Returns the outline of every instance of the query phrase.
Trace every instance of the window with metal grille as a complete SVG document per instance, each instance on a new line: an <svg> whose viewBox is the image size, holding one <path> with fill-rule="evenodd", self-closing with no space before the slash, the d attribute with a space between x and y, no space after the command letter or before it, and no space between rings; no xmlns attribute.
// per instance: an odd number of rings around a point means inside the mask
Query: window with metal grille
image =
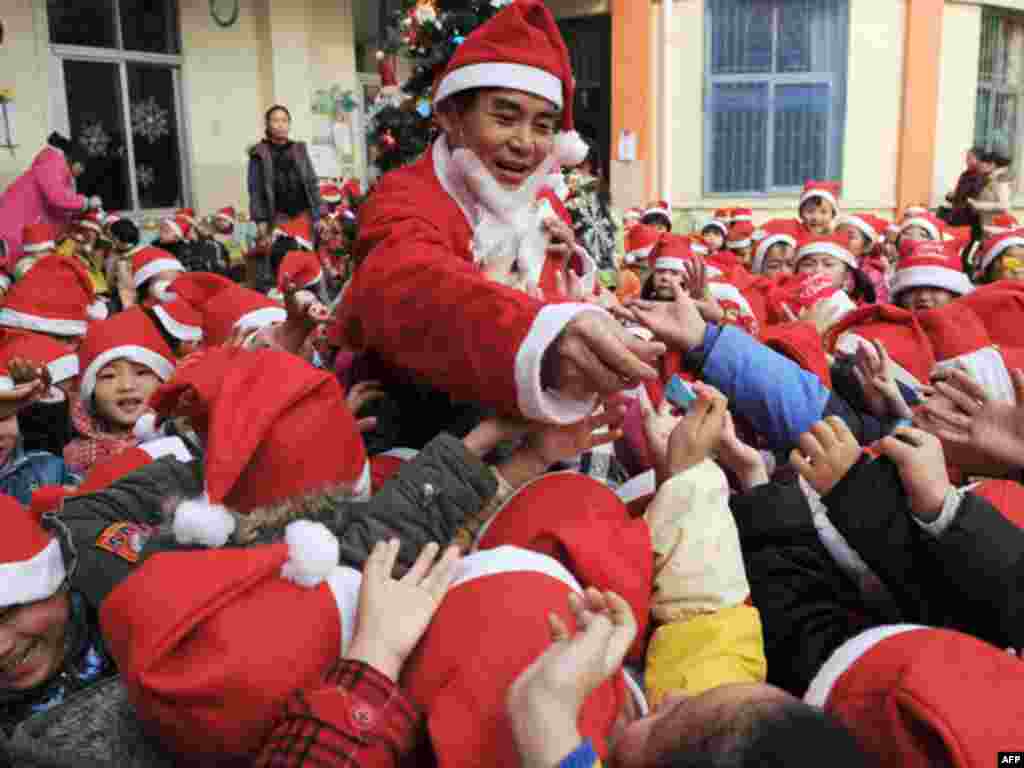
<svg viewBox="0 0 1024 768"><path fill-rule="evenodd" d="M47 8L52 56L50 70L51 112L52 127L81 145L89 159L84 173L77 181L78 192L102 197L105 209L130 213L170 211L188 204L190 196L182 103L181 70L182 65L177 0L48 0Z"/></svg>
<svg viewBox="0 0 1024 768"><path fill-rule="evenodd" d="M1024 86L1024 13L1002 12L987 8L983 11L976 108L975 133L975 145L1006 154L1014 159L1014 169L1019 168L1018 156L1021 97Z"/></svg>
<svg viewBox="0 0 1024 768"><path fill-rule="evenodd" d="M704 187L707 194L758 194L796 191L810 178L838 180L841 174L848 36L848 0L706 0L705 158Z"/></svg>

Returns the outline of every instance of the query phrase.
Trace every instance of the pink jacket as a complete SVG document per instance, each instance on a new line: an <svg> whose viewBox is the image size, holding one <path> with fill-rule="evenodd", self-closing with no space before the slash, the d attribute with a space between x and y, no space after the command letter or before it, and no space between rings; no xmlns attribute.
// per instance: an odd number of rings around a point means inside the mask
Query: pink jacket
<svg viewBox="0 0 1024 768"><path fill-rule="evenodd" d="M37 154L30 168L9 185L0 196L0 238L7 242L8 257L0 267L9 268L21 257L23 229L26 225L41 222L60 226L69 222L72 214L83 210L86 205L86 196L75 193L73 179L64 154L58 149L48 146Z"/></svg>

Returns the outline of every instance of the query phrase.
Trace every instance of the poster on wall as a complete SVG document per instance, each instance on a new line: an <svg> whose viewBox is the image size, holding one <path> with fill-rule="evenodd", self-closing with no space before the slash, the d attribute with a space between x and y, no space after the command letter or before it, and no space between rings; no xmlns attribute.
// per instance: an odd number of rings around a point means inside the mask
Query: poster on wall
<svg viewBox="0 0 1024 768"><path fill-rule="evenodd" d="M356 175L357 158L356 143L358 112L358 103L351 90L335 86L314 91L312 102L313 120L313 136L310 148L311 159L318 176L329 178L346 177Z"/></svg>

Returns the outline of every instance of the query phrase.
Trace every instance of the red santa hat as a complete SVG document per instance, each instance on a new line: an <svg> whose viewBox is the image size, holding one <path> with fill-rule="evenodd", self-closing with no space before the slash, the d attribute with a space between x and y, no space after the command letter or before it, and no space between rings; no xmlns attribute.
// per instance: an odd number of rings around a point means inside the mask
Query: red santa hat
<svg viewBox="0 0 1024 768"><path fill-rule="evenodd" d="M687 264L693 260L694 256L691 246L690 238L685 236L668 234L663 234L651 250L648 257L649 265L651 270L664 269L683 271L687 268Z"/></svg>
<svg viewBox="0 0 1024 768"><path fill-rule="evenodd" d="M554 18L542 0L518 0L499 12L488 21L474 30L456 50L436 86L434 100L437 105L453 94L468 90L486 88L509 88L526 92L545 99L562 110L562 131L555 135L553 156L560 165L571 167L580 164L586 157L589 148L574 129L573 107L575 94L575 84L568 50Z"/></svg>
<svg viewBox="0 0 1024 768"><path fill-rule="evenodd" d="M671 230L672 222L672 210L670 205L667 201L659 200L650 203L644 211L642 218L646 219L649 217L659 217L665 220L667 225Z"/></svg>
<svg viewBox="0 0 1024 768"><path fill-rule="evenodd" d="M32 254L52 251L56 246L56 241L61 230L55 225L40 222L33 224L26 225L23 230L23 241L22 250L27 254Z"/></svg>
<svg viewBox="0 0 1024 768"><path fill-rule="evenodd" d="M179 341L184 342L200 342L203 338L203 315L192 307L189 303L180 299L176 299L165 303L152 305L151 309L164 331Z"/></svg>
<svg viewBox="0 0 1024 768"><path fill-rule="evenodd" d="M267 546L158 553L147 559L102 602L100 619L109 650L117 664L129 699L143 720L161 742L192 764L221 764L229 760L248 760L263 745L283 702L296 690L320 685L327 670L347 649L354 627L360 577L353 569L339 567L339 543L323 525L301 520L287 525L284 542ZM159 610L139 610L140 605L151 604L159 595Z"/></svg>
<svg viewBox="0 0 1024 768"><path fill-rule="evenodd" d="M833 652L810 685L804 701L837 717L853 732L860 744L884 766L907 768L932 768L939 765L966 768L992 764L997 750L1024 743L1024 719L1020 715L1020 701L1024 693L1024 664L1017 657L968 635L949 630L907 625L889 625L872 628L849 640Z"/></svg>
<svg viewBox="0 0 1024 768"><path fill-rule="evenodd" d="M732 209L731 222L733 224L740 222L751 223L753 222L753 211L749 208L736 208Z"/></svg>
<svg viewBox="0 0 1024 768"><path fill-rule="evenodd" d="M788 245L793 248L797 247L800 232L798 222L790 219L774 219L765 223L753 233L753 238L757 241L752 262L752 272L759 273L763 272L764 261L768 251L772 246L781 243Z"/></svg>
<svg viewBox="0 0 1024 768"><path fill-rule="evenodd" d="M892 305L876 305L862 307L849 313L833 326L825 336L826 350L854 356L860 346L876 340L884 344L895 367L895 377L910 388L918 390L929 381L936 359L931 341L921 325L915 313Z"/></svg>
<svg viewBox="0 0 1024 768"><path fill-rule="evenodd" d="M78 352L81 373L80 394L83 401L88 401L94 393L97 377L102 368L115 360L126 359L150 369L163 381L168 381L175 369L175 357L156 328L141 308L133 307L91 326Z"/></svg>
<svg viewBox="0 0 1024 768"><path fill-rule="evenodd" d="M816 198L822 199L830 204L835 212L838 213L840 208L839 202L840 198L840 185L836 182L813 180L807 180L800 197L798 207L802 207L807 201Z"/></svg>
<svg viewBox="0 0 1024 768"><path fill-rule="evenodd" d="M752 335L757 335L759 331L759 322L747 298L739 288L731 282L719 279L713 279L708 282L707 286L711 295L727 313L731 311L737 313L736 324L748 331Z"/></svg>
<svg viewBox="0 0 1024 768"><path fill-rule="evenodd" d="M98 234L102 233L104 224L104 216L103 212L97 209L90 209L79 216L74 222L77 227L90 230Z"/></svg>
<svg viewBox="0 0 1024 768"><path fill-rule="evenodd" d="M344 489L356 497L365 496L369 488L369 473L363 441L336 378L290 353L266 349L254 350L220 347L208 350L156 391L150 404L163 417L178 415L180 396L189 391L192 403L187 414L196 430L206 439L205 478L208 504L185 503L175 515L175 532L179 538L220 545L226 540L216 531L208 537L206 525L226 520L224 506L242 514L291 499L328 490ZM322 450L329 443L332 451Z"/></svg>
<svg viewBox="0 0 1024 768"><path fill-rule="evenodd" d="M1019 222L1016 217L1008 213L1004 213L994 216L991 223L983 227L984 231L987 236L993 236L1003 234L1011 230L1019 229Z"/></svg>
<svg viewBox="0 0 1024 768"><path fill-rule="evenodd" d="M237 221L237 213L235 208L231 206L226 206L217 211L214 216L214 219L230 224L233 228Z"/></svg>
<svg viewBox="0 0 1024 768"><path fill-rule="evenodd" d="M44 257L20 280L9 291L0 310L0 326L62 336L81 336L86 333L89 321L105 316L105 305L96 299L93 283L83 264L78 259L52 254Z"/></svg>
<svg viewBox="0 0 1024 768"><path fill-rule="evenodd" d="M814 326L808 322L786 322L767 327L760 337L762 343L797 363L800 367L816 375L826 388L832 389L830 365L821 343L821 338Z"/></svg>
<svg viewBox="0 0 1024 768"><path fill-rule="evenodd" d="M960 259L961 243L953 241L940 242L934 241L908 241L901 246L901 255L891 288L892 301L898 304L900 295L906 291L921 287L929 287L945 289L961 297L972 291L972 285L968 277L962 272Z"/></svg>
<svg viewBox="0 0 1024 768"><path fill-rule="evenodd" d="M349 178L344 180L341 186L342 195L346 198L348 203L351 204L356 198L360 197L362 193L361 188L361 181L357 178Z"/></svg>
<svg viewBox="0 0 1024 768"><path fill-rule="evenodd" d="M282 260L278 270L277 282L278 290L283 294L290 283L300 289L313 287L322 280L323 276L322 266L318 255L310 251L302 250L298 251L289 251Z"/></svg>
<svg viewBox="0 0 1024 768"><path fill-rule="evenodd" d="M161 272L167 271L186 272L185 268L176 257L167 251L155 246L146 246L134 251L132 258L133 284L138 289L147 281Z"/></svg>
<svg viewBox="0 0 1024 768"><path fill-rule="evenodd" d="M477 548L483 550L509 545L543 553L561 562L584 586L615 591L630 604L639 627L638 638L631 655L642 657L653 579L650 531L645 521L631 517L625 505L608 487L587 476L573 472L557 472L544 475L518 490L481 529L478 535Z"/></svg>
<svg viewBox="0 0 1024 768"><path fill-rule="evenodd" d="M426 712L427 732L439 768L469 768L473 766L519 766L520 758L508 717L506 698L510 683L552 644L547 615L558 615L573 632L576 623L568 607L568 595L581 592L579 581L560 563L548 556L506 545L471 554L460 561L455 579L402 673L402 686ZM621 671L596 687L583 703L577 721L581 737L589 739L600 756L608 756L608 739L630 693L636 690ZM614 553L621 544L611 541L609 552ZM649 542L645 559L651 560ZM642 713L646 709L638 696Z"/></svg>
<svg viewBox="0 0 1024 768"><path fill-rule="evenodd" d="M908 228L916 227L924 229L929 235L931 240L942 240L944 231L944 223L925 209L918 213L910 214L911 209L908 210L899 226L899 230L901 237Z"/></svg>
<svg viewBox="0 0 1024 768"><path fill-rule="evenodd" d="M739 220L733 223L729 230L727 238L726 246L731 249L739 249L751 247L752 243L752 237L755 230L752 224L748 221Z"/></svg>
<svg viewBox="0 0 1024 768"><path fill-rule="evenodd" d="M853 214L845 214L839 217L838 226L848 226L857 229L868 242L868 246L872 247L879 242L884 233L885 223L880 219L869 214L851 215Z"/></svg>
<svg viewBox="0 0 1024 768"><path fill-rule="evenodd" d="M631 222L638 222L642 218L644 209L637 207L630 208L624 213L623 218L624 224L628 224Z"/></svg>
<svg viewBox="0 0 1024 768"><path fill-rule="evenodd" d="M319 193L322 200L329 205L336 205L340 203L342 198L342 194L341 190L335 182L329 181L322 181L319 186Z"/></svg>
<svg viewBox="0 0 1024 768"><path fill-rule="evenodd" d="M726 229L733 223L733 209L729 208L719 208L714 211L713 218L714 219L723 223L726 227Z"/></svg>
<svg viewBox="0 0 1024 768"><path fill-rule="evenodd" d="M637 224L629 229L625 236L625 250L624 263L629 264L640 264L646 261L662 236L664 234L653 227L641 224Z"/></svg>
<svg viewBox="0 0 1024 768"><path fill-rule="evenodd" d="M859 269L858 262L849 249L847 239L837 234L815 235L802 240L799 244L794 264L798 266L801 260L809 255L823 254L834 257L852 269Z"/></svg>
<svg viewBox="0 0 1024 768"><path fill-rule="evenodd" d="M16 333L9 335L5 335L0 343L0 391L7 391L13 389L15 385L9 373L9 362L15 358L21 358L41 366L45 366L51 378L51 383L55 385L79 375L79 362L77 353L71 348L61 342L41 334L29 333Z"/></svg>
<svg viewBox="0 0 1024 768"><path fill-rule="evenodd" d="M96 463L89 470L80 486L73 492L77 495L93 493L106 489L120 479L140 469L161 458L172 457L183 463L189 463L195 459L181 438L176 436L156 439L131 447L116 455Z"/></svg>
<svg viewBox="0 0 1024 768"><path fill-rule="evenodd" d="M985 241L979 255L978 270L980 274L984 274L996 259L1008 249L1014 247L1024 247L1024 229L1014 229L990 238Z"/></svg>
<svg viewBox="0 0 1024 768"><path fill-rule="evenodd" d="M991 342L998 345L1014 346L1020 344L1020 328L1024 327L1024 282L1014 281L1000 281L995 283L978 286L958 302L971 307L984 325Z"/></svg>
<svg viewBox="0 0 1024 768"><path fill-rule="evenodd" d="M192 220L185 216L179 214L174 216L163 219L161 223L168 226L175 235L180 239L185 239L190 235L192 227Z"/></svg>
<svg viewBox="0 0 1024 768"><path fill-rule="evenodd" d="M206 343L212 346L220 345L228 341L236 330L254 330L285 321L288 317L285 309L258 292L241 286L222 276L209 273L184 273L171 284L171 291L201 313L203 317L203 333Z"/></svg>
<svg viewBox="0 0 1024 768"><path fill-rule="evenodd" d="M718 214L722 211L718 211L715 216L707 221L701 228L701 233L705 232L709 229L717 229L721 234L723 238L727 237L729 232L729 222L725 219L719 218Z"/></svg>
<svg viewBox="0 0 1024 768"><path fill-rule="evenodd" d="M313 250L313 242L314 240L311 221L304 217L296 217L288 221L274 230L273 235L274 239L281 237L287 237L296 241L299 246L307 250Z"/></svg>
<svg viewBox="0 0 1024 768"><path fill-rule="evenodd" d="M60 544L57 538L43 528L39 516L26 509L10 496L0 494L0 515L4 522L4 535L0 540L0 603L0 608L30 603L52 597L64 583L67 573Z"/></svg>

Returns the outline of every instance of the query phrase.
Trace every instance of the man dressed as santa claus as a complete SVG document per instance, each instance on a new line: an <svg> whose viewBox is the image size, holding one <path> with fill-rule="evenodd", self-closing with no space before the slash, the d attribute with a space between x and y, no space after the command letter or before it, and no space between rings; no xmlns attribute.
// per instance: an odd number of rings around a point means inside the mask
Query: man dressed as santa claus
<svg viewBox="0 0 1024 768"><path fill-rule="evenodd" d="M386 175L361 209L356 253L357 269L345 302L349 339L371 351L387 369L402 369L453 398L507 414L553 423L574 423L591 412L595 395L615 392L657 375L652 366L665 347L630 336L605 311L593 304L568 302L557 294L558 275L574 264L585 276L590 259L577 247L564 208L546 184L554 172L583 160L586 146L572 129L574 84L567 49L552 16L541 0L517 0L471 34L456 52L435 87L435 111L441 134L419 162Z"/></svg>

